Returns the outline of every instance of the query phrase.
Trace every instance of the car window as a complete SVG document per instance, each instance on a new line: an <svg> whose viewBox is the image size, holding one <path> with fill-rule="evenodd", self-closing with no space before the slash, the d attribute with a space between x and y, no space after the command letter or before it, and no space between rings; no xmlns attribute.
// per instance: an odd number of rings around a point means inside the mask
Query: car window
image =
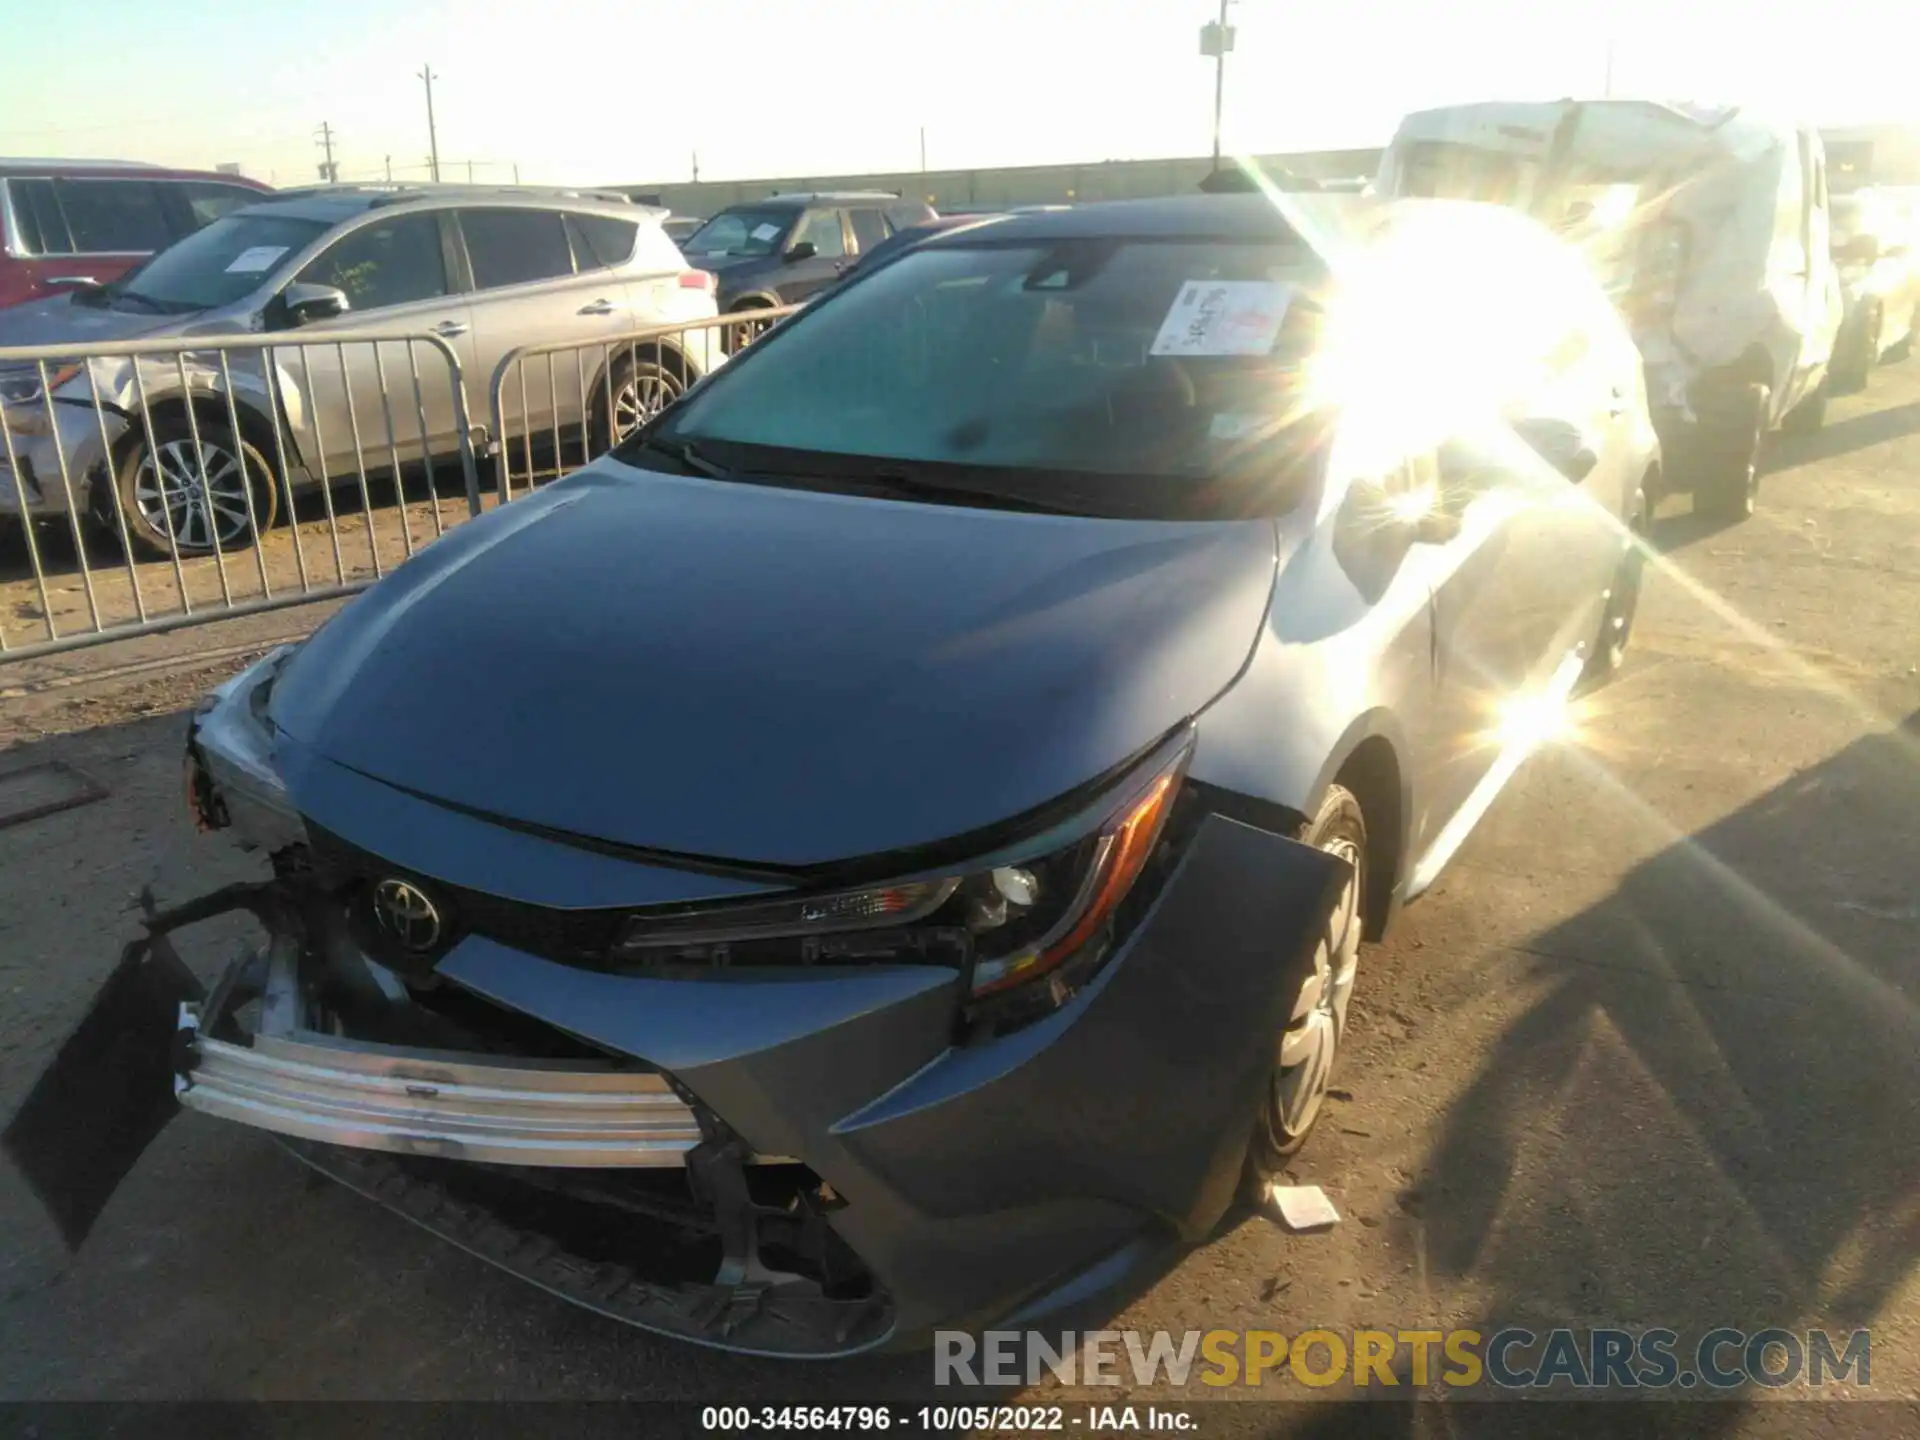
<svg viewBox="0 0 1920 1440"><path fill-rule="evenodd" d="M795 230L791 245L812 242L818 256L830 258L840 257L846 254L840 212L836 210L808 211L801 225Z"/></svg>
<svg viewBox="0 0 1920 1440"><path fill-rule="evenodd" d="M73 246L55 196L53 182L49 179L15 179L7 182L24 249L29 255L56 255L73 253Z"/></svg>
<svg viewBox="0 0 1920 1440"><path fill-rule="evenodd" d="M54 190L67 225L74 253L107 253L150 252L163 248L174 239L158 189L151 181L55 179Z"/></svg>
<svg viewBox="0 0 1920 1440"><path fill-rule="evenodd" d="M505 209L464 209L459 212L475 289L484 290L573 275L575 266L561 214L553 210Z"/></svg>
<svg viewBox="0 0 1920 1440"><path fill-rule="evenodd" d="M234 302L262 287L282 265L326 233L324 222L269 214L228 215L163 250L136 271L109 286L108 302L116 308L156 310L169 313L185 313Z"/></svg>
<svg viewBox="0 0 1920 1440"><path fill-rule="evenodd" d="M690 256L764 256L772 254L793 221L792 209L756 207L725 211L709 220L684 242L681 248Z"/></svg>
<svg viewBox="0 0 1920 1440"><path fill-rule="evenodd" d="M854 208L848 212L855 235L857 251L865 253L888 237L889 229L884 212L878 209L866 208Z"/></svg>
<svg viewBox="0 0 1920 1440"><path fill-rule="evenodd" d="M625 263L632 257L639 227L637 222L602 216L568 214L565 223L571 232L576 262L583 268L618 266Z"/></svg>
<svg viewBox="0 0 1920 1440"><path fill-rule="evenodd" d="M368 311L448 295L449 288L437 217L431 213L400 216L366 225L348 233L301 271L300 282L336 287L346 294L353 312Z"/></svg>
<svg viewBox="0 0 1920 1440"><path fill-rule="evenodd" d="M1796 147L1782 156L1779 186L1776 199L1775 240L1779 244L1797 245L1801 239L1805 222L1806 192L1803 170L1805 158L1800 147Z"/></svg>
<svg viewBox="0 0 1920 1440"><path fill-rule="evenodd" d="M171 187L185 202L196 228L209 224L234 210L259 202L265 197L260 193L245 187L214 182L184 181L172 183Z"/></svg>

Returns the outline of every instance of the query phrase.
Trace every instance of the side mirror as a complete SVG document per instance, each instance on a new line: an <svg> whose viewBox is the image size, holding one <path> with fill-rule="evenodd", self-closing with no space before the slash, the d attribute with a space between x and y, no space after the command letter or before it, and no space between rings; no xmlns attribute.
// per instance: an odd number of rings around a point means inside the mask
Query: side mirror
<svg viewBox="0 0 1920 1440"><path fill-rule="evenodd" d="M1597 453L1580 427L1562 418L1537 417L1516 422L1513 426L1514 433L1567 480L1577 483L1585 480L1598 464Z"/></svg>
<svg viewBox="0 0 1920 1440"><path fill-rule="evenodd" d="M784 262L790 264L815 258L818 252L814 243L809 241L800 241L789 248L782 257Z"/></svg>
<svg viewBox="0 0 1920 1440"><path fill-rule="evenodd" d="M338 316L350 310L350 302L343 291L335 287L306 283L295 283L288 286L281 296L289 322L296 326L319 320Z"/></svg>

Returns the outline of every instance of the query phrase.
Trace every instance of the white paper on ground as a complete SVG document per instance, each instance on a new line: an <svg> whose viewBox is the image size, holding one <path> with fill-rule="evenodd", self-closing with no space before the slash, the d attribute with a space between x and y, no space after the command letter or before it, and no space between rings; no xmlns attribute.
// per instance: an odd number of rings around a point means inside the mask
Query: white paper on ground
<svg viewBox="0 0 1920 1440"><path fill-rule="evenodd" d="M1165 317L1149 353L1154 356L1251 356L1268 354L1289 307L1294 287L1277 281L1208 281L1186 280Z"/></svg>
<svg viewBox="0 0 1920 1440"><path fill-rule="evenodd" d="M1313 1185L1295 1186L1270 1184L1268 1188L1269 1197L1283 1223L1291 1230L1298 1231L1325 1228L1337 1224L1341 1217L1321 1187Z"/></svg>
<svg viewBox="0 0 1920 1440"><path fill-rule="evenodd" d="M244 274L264 272L286 254L288 246L255 246L242 251L226 268L226 273Z"/></svg>

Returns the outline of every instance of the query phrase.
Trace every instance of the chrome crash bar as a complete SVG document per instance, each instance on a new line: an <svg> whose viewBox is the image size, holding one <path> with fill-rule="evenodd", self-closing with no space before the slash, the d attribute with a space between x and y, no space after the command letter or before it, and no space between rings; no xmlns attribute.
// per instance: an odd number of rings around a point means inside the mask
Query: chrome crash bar
<svg viewBox="0 0 1920 1440"><path fill-rule="evenodd" d="M175 1079L176 1098L185 1108L281 1134L352 1148L522 1166L614 1168L680 1166L704 1137L692 1109L659 1074L585 1066L404 1049L350 1041L306 1031L255 1035L248 1046L200 1034L199 1007L182 1003L179 1017L189 1063Z"/></svg>

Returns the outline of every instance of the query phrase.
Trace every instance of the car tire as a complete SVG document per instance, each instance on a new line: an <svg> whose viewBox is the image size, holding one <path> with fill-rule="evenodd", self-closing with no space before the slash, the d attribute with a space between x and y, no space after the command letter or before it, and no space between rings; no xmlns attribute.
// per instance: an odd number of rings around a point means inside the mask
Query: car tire
<svg viewBox="0 0 1920 1440"><path fill-rule="evenodd" d="M1346 1030L1363 923L1367 846L1366 820L1355 796L1341 785L1330 785L1315 817L1298 832L1297 839L1348 860L1352 873L1323 931L1310 974L1304 977L1277 1046L1275 1061L1254 1127L1243 1174L1243 1188L1249 1200L1258 1204L1270 1182L1305 1143L1321 1113Z"/></svg>
<svg viewBox="0 0 1920 1440"><path fill-rule="evenodd" d="M1915 313L1910 319L1907 333L1886 352L1885 359L1894 362L1903 362L1911 356L1915 341L1915 332L1920 329L1920 307L1916 307Z"/></svg>
<svg viewBox="0 0 1920 1440"><path fill-rule="evenodd" d="M1845 353L1836 355L1830 371L1832 388L1839 393L1850 393L1866 388L1872 367L1878 358L1876 351L1877 338L1881 331L1883 319L1876 305L1864 314L1856 331L1849 335Z"/></svg>
<svg viewBox="0 0 1920 1440"><path fill-rule="evenodd" d="M216 537L220 551L246 547L277 520L282 486L269 461L254 445L235 435L225 424L213 422L198 425L199 454L205 459L205 486L194 448L194 428L183 415L154 422L150 447L144 427L136 430L133 443L123 449L115 469L113 493L119 507L118 517L102 510L101 518L117 536L123 518L127 543L136 554L150 558L188 557L214 553ZM248 515L248 495L239 487L242 473L251 489L252 516ZM159 454L161 481L156 485L154 453Z"/></svg>
<svg viewBox="0 0 1920 1440"><path fill-rule="evenodd" d="M1823 376L1821 383L1795 406L1784 419L1781 427L1783 432L1795 436L1807 436L1816 433L1824 426L1831 385L1829 378Z"/></svg>
<svg viewBox="0 0 1920 1440"><path fill-rule="evenodd" d="M1697 512L1717 519L1736 522L1753 515L1759 486L1759 455L1766 431L1770 392L1766 385L1756 383L1739 388L1711 410L1703 409L1690 448L1693 452L1691 487Z"/></svg>
<svg viewBox="0 0 1920 1440"><path fill-rule="evenodd" d="M655 359L617 356L594 397L589 447L595 456L603 454L684 394L686 384L678 373Z"/></svg>
<svg viewBox="0 0 1920 1440"><path fill-rule="evenodd" d="M1584 690L1610 682L1624 664L1642 590L1646 555L1646 518L1651 506L1644 490L1636 496L1625 523L1632 539L1616 565L1598 629L1580 682Z"/></svg>
<svg viewBox="0 0 1920 1440"><path fill-rule="evenodd" d="M721 317L732 322L723 329L722 344L723 353L730 357L745 348L771 328L773 321L754 322L751 318L753 312L777 308L774 303L762 298L748 298L738 302Z"/></svg>

